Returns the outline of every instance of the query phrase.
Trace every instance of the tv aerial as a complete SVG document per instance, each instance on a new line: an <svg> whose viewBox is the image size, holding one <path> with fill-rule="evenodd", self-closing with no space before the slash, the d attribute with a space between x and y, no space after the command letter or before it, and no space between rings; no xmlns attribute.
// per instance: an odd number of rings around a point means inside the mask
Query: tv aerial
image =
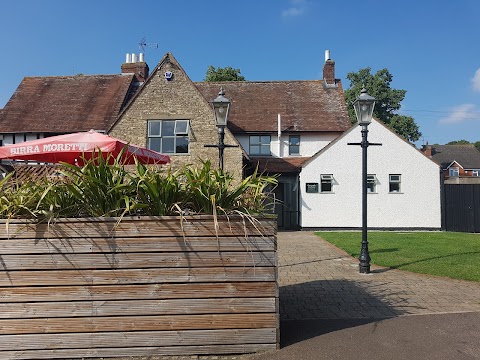
<svg viewBox="0 0 480 360"><path fill-rule="evenodd" d="M158 48L158 43L148 43L147 44L145 36L140 40L139 45L139 50L144 53L145 52L145 48Z"/></svg>

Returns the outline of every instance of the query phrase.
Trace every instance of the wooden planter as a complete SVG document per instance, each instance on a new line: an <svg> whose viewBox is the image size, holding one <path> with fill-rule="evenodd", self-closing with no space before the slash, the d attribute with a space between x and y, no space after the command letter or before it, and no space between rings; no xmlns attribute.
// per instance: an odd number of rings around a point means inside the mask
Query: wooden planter
<svg viewBox="0 0 480 360"><path fill-rule="evenodd" d="M273 219L260 219L256 227L238 217L220 217L217 238L213 216L185 217L182 222L179 217L127 217L118 222L118 218L61 219L50 225L18 220L0 221L0 359L42 359L65 358L248 353L276 349L279 344L278 291L277 276L276 225Z"/></svg>

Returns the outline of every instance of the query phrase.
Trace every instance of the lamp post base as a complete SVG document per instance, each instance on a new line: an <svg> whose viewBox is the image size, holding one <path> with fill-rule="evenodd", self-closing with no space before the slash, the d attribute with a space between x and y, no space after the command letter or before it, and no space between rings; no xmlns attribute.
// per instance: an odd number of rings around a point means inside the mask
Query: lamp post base
<svg viewBox="0 0 480 360"><path fill-rule="evenodd" d="M370 265L368 264L369 265L364 265L360 264L359 267L359 273L368 274L370 273Z"/></svg>

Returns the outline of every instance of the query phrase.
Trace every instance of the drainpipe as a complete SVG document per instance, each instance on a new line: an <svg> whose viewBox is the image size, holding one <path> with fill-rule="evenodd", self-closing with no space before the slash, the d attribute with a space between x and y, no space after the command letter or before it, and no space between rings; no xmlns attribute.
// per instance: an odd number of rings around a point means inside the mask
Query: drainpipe
<svg viewBox="0 0 480 360"><path fill-rule="evenodd" d="M277 127L278 145L278 156L281 157L282 157L282 150L281 133L281 115L279 112L277 122Z"/></svg>

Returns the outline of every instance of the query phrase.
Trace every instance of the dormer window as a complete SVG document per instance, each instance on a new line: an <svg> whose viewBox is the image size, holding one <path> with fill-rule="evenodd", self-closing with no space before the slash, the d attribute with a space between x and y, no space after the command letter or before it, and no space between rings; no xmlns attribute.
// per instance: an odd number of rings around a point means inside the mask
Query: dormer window
<svg viewBox="0 0 480 360"><path fill-rule="evenodd" d="M449 176L452 177L458 177L459 175L459 168L457 167L453 167L449 169Z"/></svg>

